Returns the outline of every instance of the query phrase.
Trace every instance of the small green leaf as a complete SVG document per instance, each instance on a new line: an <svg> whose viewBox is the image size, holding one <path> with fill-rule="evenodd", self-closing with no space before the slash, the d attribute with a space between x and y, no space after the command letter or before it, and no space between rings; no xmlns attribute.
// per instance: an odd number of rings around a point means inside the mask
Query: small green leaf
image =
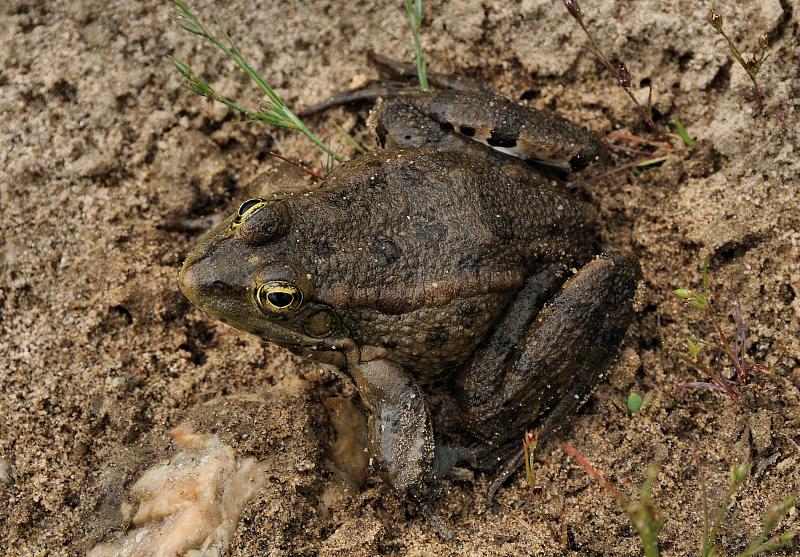
<svg viewBox="0 0 800 557"><path fill-rule="evenodd" d="M709 304L708 298L702 295L695 294L690 298L690 303L691 307L704 311L708 310Z"/></svg>
<svg viewBox="0 0 800 557"><path fill-rule="evenodd" d="M768 508L764 518L764 529L767 531L774 529L783 517L795 504L795 497L792 496L784 500L776 503L772 503Z"/></svg>
<svg viewBox="0 0 800 557"><path fill-rule="evenodd" d="M185 3L180 0L170 0L171 3L176 6L179 10L185 14L190 14L189 8L188 7Z"/></svg>
<svg viewBox="0 0 800 557"><path fill-rule="evenodd" d="M695 146L695 142L688 134L687 130L679 119L675 116L672 120L673 125L676 127L679 136L684 143L687 147L691 148Z"/></svg>
<svg viewBox="0 0 800 557"><path fill-rule="evenodd" d="M193 79L194 75L190 67L176 58L170 55L169 59L182 75L188 79Z"/></svg>
<svg viewBox="0 0 800 557"><path fill-rule="evenodd" d="M702 345L694 339L687 339L687 350L689 354L693 359L697 359L702 349Z"/></svg>
<svg viewBox="0 0 800 557"><path fill-rule="evenodd" d="M673 290L672 293L676 296L681 299L688 299L695 294L690 290L685 288L681 288L679 289Z"/></svg>
<svg viewBox="0 0 800 557"><path fill-rule="evenodd" d="M729 486L732 491L736 490L741 484L745 479L750 472L751 468L749 461L746 461L731 470L729 481Z"/></svg>
<svg viewBox="0 0 800 557"><path fill-rule="evenodd" d="M174 17L174 19L179 26L186 31L190 33L202 36L206 36L206 33L196 22L181 16Z"/></svg>
<svg viewBox="0 0 800 557"><path fill-rule="evenodd" d="M643 397L639 393L635 392L631 392L628 397L627 401L627 405L628 409L631 414L635 414L641 410L643 403Z"/></svg>

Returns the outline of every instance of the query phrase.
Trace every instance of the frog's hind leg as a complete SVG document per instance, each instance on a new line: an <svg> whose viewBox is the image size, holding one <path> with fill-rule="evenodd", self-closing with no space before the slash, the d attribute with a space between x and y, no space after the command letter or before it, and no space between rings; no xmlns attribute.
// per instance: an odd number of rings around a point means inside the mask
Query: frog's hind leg
<svg viewBox="0 0 800 557"><path fill-rule="evenodd" d="M584 128L555 114L520 105L498 94L485 91L465 91L443 90L434 92L420 92L404 95L406 101L444 127L454 130L461 136L488 146L497 151L527 161L554 167L567 171L581 170L599 158L604 151L602 142Z"/></svg>
<svg viewBox="0 0 800 557"><path fill-rule="evenodd" d="M529 321L524 320L531 313L525 306L525 287L486 345L463 370L457 381L457 392L465 426L484 442L479 457L484 468L495 468L513 449L518 448L524 431L538 421L543 442L553 435L586 398L601 375L609 366L634 314L632 302L640 276L638 260L618 252L593 259L566 282L550 303Z"/></svg>
<svg viewBox="0 0 800 557"><path fill-rule="evenodd" d="M532 171L525 161L504 154L454 132L452 126L438 123L408 101L404 95L379 100L372 112L368 124L375 131L379 145L384 148L406 148L429 147L441 151L451 151L466 152L478 158L484 159L492 165L499 168L513 179L539 187L545 182L540 175Z"/></svg>

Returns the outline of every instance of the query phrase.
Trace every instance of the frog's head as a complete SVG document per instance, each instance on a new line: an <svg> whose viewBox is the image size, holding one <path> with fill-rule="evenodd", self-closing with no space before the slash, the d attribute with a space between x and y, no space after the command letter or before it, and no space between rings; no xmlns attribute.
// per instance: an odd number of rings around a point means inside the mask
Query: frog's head
<svg viewBox="0 0 800 557"><path fill-rule="evenodd" d="M291 214L286 200L270 201L262 199L252 199L243 203L235 214L210 231L187 257L178 277L180 289L191 302L210 315L232 326L283 346L303 355L332 363L338 363L342 356L332 352L341 347L343 329L340 320L332 308L315 300L312 276L290 257L288 233L290 229Z"/></svg>

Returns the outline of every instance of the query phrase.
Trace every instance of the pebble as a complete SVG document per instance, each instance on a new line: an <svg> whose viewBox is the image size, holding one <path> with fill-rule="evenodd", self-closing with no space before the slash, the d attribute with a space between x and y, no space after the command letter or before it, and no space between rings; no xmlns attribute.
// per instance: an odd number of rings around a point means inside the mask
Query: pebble
<svg viewBox="0 0 800 557"><path fill-rule="evenodd" d="M13 481L10 473L11 469L10 463L4 458L0 458L0 483L10 485Z"/></svg>

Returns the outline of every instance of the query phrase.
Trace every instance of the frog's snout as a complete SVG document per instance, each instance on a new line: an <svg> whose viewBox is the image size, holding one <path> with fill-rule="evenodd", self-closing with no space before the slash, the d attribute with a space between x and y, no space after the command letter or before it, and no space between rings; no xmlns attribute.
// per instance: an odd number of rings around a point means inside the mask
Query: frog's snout
<svg viewBox="0 0 800 557"><path fill-rule="evenodd" d="M178 284L181 291L188 300L202 309L206 309L209 304L215 300L229 299L244 294L247 289L239 285L240 281L234 279L234 277L225 276L214 263L213 258L203 257L197 258L193 252L186 259L178 275Z"/></svg>
<svg viewBox="0 0 800 557"><path fill-rule="evenodd" d="M203 276L198 272L198 268L193 262L191 255L187 258L178 274L178 285L180 290L187 299L195 305L199 305L203 291Z"/></svg>

